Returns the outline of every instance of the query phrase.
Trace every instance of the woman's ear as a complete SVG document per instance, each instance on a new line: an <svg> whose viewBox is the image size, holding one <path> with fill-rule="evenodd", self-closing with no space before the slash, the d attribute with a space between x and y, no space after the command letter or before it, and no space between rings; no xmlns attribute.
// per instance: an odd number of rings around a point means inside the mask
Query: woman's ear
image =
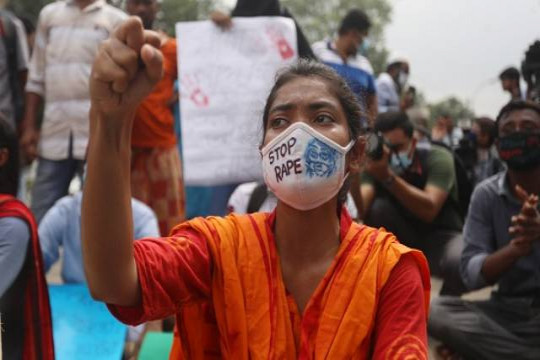
<svg viewBox="0 0 540 360"><path fill-rule="evenodd" d="M365 159L366 138L363 136L358 136L354 145L349 152L348 157L349 155L349 173L359 173L361 169Z"/></svg>

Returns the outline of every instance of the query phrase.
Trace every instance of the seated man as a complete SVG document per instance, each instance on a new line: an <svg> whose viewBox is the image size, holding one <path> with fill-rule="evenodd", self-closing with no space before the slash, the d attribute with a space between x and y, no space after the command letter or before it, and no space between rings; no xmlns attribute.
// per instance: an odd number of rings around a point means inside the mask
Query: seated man
<svg viewBox="0 0 540 360"><path fill-rule="evenodd" d="M373 153L368 161L361 182L361 191L363 202L363 217L366 224L375 227L383 227L397 236L401 242L408 246L420 249L424 252L428 259L432 273L444 277L440 263L449 243L459 237L462 226L453 156L448 150L435 145L418 147L417 141L413 136L413 126L405 112L387 112L378 116L375 125L376 132L382 134L384 146L379 159ZM447 283L443 291L451 291L447 286L455 287L455 292L460 286L457 261L455 265L456 284Z"/></svg>
<svg viewBox="0 0 540 360"><path fill-rule="evenodd" d="M63 246L63 259L61 273L63 283L87 283L83 267L81 244L81 217L82 191L72 195L66 196L57 201L53 207L47 212L39 225L39 240L43 257L44 272L48 272L52 265L59 260L59 248ZM157 219L151 208L139 201L132 198L133 220L133 234L135 239L151 237L158 237L160 233ZM128 327L128 343L139 341L145 326ZM130 345L126 345L126 350L131 349ZM157 328L161 326L156 324Z"/></svg>
<svg viewBox="0 0 540 360"><path fill-rule="evenodd" d="M39 225L39 239L46 273L59 258L59 247L63 247L62 279L66 283L86 283L83 265L81 246L81 211L82 191L74 195L64 197L57 201L53 207L47 212ZM134 238L139 239L147 237L158 237L160 234L156 217L152 210L146 204L132 198L133 216L133 224Z"/></svg>
<svg viewBox="0 0 540 360"><path fill-rule="evenodd" d="M540 278L539 274L540 252L540 208L538 202L540 189L540 106L534 103L517 101L504 106L497 119L499 137L498 146L500 157L508 165L508 170L495 175L480 184L474 191L464 230L465 247L461 260L461 271L464 282L471 290L497 284L498 288L487 301L466 301L456 297L440 297L432 302L428 328L431 335L467 359L540 359Z"/></svg>

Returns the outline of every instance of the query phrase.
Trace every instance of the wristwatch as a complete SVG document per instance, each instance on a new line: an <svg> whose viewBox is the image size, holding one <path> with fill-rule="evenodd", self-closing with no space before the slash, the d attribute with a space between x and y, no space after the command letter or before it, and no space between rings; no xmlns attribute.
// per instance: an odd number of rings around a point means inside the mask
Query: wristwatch
<svg viewBox="0 0 540 360"><path fill-rule="evenodd" d="M394 174L390 174L386 179L382 181L383 186L386 186L384 187L389 188L395 181L395 176Z"/></svg>

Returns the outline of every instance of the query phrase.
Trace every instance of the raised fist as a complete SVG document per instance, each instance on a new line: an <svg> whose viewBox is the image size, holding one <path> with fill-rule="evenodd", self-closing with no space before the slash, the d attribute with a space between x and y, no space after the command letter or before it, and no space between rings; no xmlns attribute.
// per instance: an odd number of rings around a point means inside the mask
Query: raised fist
<svg viewBox="0 0 540 360"><path fill-rule="evenodd" d="M144 30L141 21L138 17L130 17L119 26L108 40L103 43L94 61L90 81L90 90L92 110L101 116L113 120L122 121L126 115L132 114L143 99L151 92L153 87L162 78L162 53L158 50L160 43L159 35L151 31Z"/></svg>

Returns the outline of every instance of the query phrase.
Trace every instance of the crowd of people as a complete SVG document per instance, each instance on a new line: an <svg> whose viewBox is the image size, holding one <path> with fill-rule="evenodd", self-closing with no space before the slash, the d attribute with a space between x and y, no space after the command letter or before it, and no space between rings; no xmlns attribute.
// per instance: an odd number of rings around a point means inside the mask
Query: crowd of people
<svg viewBox="0 0 540 360"><path fill-rule="evenodd" d="M170 359L325 358L428 359L428 337L437 341L436 352L441 359L539 359L540 353L540 105L531 88L523 89L518 68L508 68L500 74L502 89L511 95L495 120L487 117L472 118L470 128L462 128L451 114L443 113L430 125L429 114L416 103L416 89L408 83L411 65L405 58L392 59L377 77L364 49L372 21L360 8L348 11L333 35L311 45L296 21L299 62L281 71L266 101L262 118L261 153L264 181L207 188L184 187L179 139L177 40L153 27L159 8L159 0L126 0L124 9L113 7L104 0L61 0L42 8L37 25L4 9L0 10L0 215L0 273L1 354L4 359L54 359L54 343L46 274L62 253L61 279L65 283L86 283L95 299L106 303L112 315L130 326L126 358L134 357L147 329L175 332ZM208 17L225 32L234 26L234 17L294 16L276 0L238 0L231 14L215 11ZM19 201L22 170L35 160L38 166L29 204ZM464 300L466 292L492 286L491 298L480 301ZM442 279L441 292L431 299L430 276ZM273 171L286 162L297 164L286 176ZM82 188L73 194L68 191L74 177L79 177ZM277 158L273 155L282 144L290 151ZM225 217L195 217L230 213Z"/></svg>

